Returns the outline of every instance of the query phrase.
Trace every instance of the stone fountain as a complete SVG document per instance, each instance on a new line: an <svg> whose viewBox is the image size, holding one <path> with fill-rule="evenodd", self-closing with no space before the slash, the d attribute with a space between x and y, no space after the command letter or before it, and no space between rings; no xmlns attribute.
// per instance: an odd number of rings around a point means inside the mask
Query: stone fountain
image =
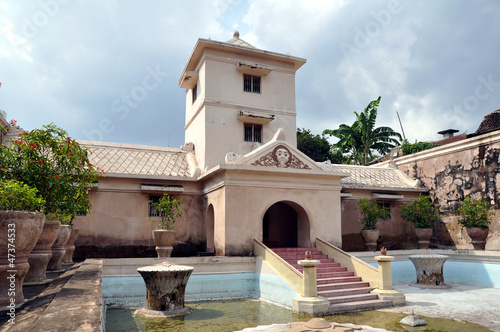
<svg viewBox="0 0 500 332"><path fill-rule="evenodd" d="M179 265L175 265L165 262L160 264L138 268L137 270L143 278L145 283L147 292L146 299L146 304L144 308L139 309L134 312L135 315L145 317L172 317L186 315L193 312L191 308L184 306L185 289L189 278L194 269L193 267Z"/></svg>
<svg viewBox="0 0 500 332"><path fill-rule="evenodd" d="M443 266L448 257L449 256L444 255L434 254L427 254L423 254L408 256L409 260L413 263L416 269L417 279L417 284L421 285L444 286Z"/></svg>

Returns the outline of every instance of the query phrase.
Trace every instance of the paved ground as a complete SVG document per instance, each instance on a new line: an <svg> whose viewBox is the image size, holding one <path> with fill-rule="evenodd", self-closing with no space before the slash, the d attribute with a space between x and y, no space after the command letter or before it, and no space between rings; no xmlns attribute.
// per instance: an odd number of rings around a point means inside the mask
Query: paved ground
<svg viewBox="0 0 500 332"><path fill-rule="evenodd" d="M405 294L407 302L406 306L383 309L380 311L385 311L411 314L413 309L415 315L452 319L463 320L479 324L487 327L493 331L500 332L500 288L484 288L461 284L448 284L448 288L424 288L406 283L395 283L394 288L401 291ZM262 326L255 328L244 329L243 332L258 332L262 331L271 332L278 332L285 331L290 327L285 324L270 326ZM373 329L365 327L362 331L386 331L381 329Z"/></svg>
<svg viewBox="0 0 500 332"><path fill-rule="evenodd" d="M407 306L385 309L386 311L399 312L410 314L413 308L415 315L431 316L443 318L464 320L486 326L494 331L500 331L500 288L484 288L460 284L449 284L450 288L439 289L421 288L405 283L395 283L394 288L401 291L405 294L407 302Z"/></svg>

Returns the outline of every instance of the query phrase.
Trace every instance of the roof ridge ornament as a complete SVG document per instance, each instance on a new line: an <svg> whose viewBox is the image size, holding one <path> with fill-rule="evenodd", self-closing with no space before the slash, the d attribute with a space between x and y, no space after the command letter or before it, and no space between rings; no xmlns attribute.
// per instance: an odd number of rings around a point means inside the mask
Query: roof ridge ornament
<svg viewBox="0 0 500 332"><path fill-rule="evenodd" d="M240 34L239 35L239 31L235 30L233 34L233 37L238 38L239 38Z"/></svg>

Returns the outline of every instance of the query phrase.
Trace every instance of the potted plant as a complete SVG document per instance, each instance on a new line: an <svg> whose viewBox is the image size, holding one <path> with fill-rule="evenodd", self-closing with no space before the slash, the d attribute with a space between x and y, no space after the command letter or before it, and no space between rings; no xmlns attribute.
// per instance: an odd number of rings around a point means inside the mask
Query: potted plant
<svg viewBox="0 0 500 332"><path fill-rule="evenodd" d="M153 238L155 242L158 258L170 257L173 249L172 245L175 238L174 224L177 218L182 216L182 212L180 208L182 201L182 199L177 200L168 194L164 194L158 201L150 200L150 203L156 216L148 218L152 221L159 222L156 230L153 230Z"/></svg>
<svg viewBox="0 0 500 332"><path fill-rule="evenodd" d="M404 220L413 224L415 228L415 233L418 239L419 247L421 249L429 248L430 243L430 239L432 236L433 231L432 227L432 223L438 219L439 215L438 207L434 206L429 196L425 196L420 194L418 198L413 198L410 203L406 204L401 207L401 216Z"/></svg>
<svg viewBox="0 0 500 332"><path fill-rule="evenodd" d="M491 218L495 213L490 210L490 204L484 199L472 200L469 196L459 203L461 204L457 210L459 217L458 222L463 228L465 227L468 234L471 239L471 242L476 250L485 250L486 241L489 231L489 226L491 222Z"/></svg>
<svg viewBox="0 0 500 332"><path fill-rule="evenodd" d="M379 235L379 231L376 227L378 220L385 220L390 218L390 212L383 208L373 199L363 198L358 201L358 207L360 212L363 216L361 219L361 223L362 227L361 234L364 240L366 248L370 251L375 251L377 246L377 242Z"/></svg>
<svg viewBox="0 0 500 332"><path fill-rule="evenodd" d="M47 218L61 222L61 227L60 227L56 237L51 247L51 256L47 266L47 270L57 271L62 269L62 262L66 252L65 246L69 239L72 231L70 223L71 225L72 216L67 214L59 213L52 213L47 215Z"/></svg>
<svg viewBox="0 0 500 332"><path fill-rule="evenodd" d="M2 289L0 296L0 308L16 308L23 304L24 298L22 287L23 282L29 267L28 256L35 245L42 231L45 219L45 215L42 213L45 201L38 195L37 190L17 181L11 180L0 180L0 289Z"/></svg>
<svg viewBox="0 0 500 332"><path fill-rule="evenodd" d="M105 172L93 165L88 159L91 152L88 147L80 145L77 141L68 136L67 132L53 124L49 124L40 129L35 129L31 131L21 133L16 139L12 139L9 147L2 146L0 152L0 178L17 180L37 189L40 195L45 200L44 213L52 215L64 215L70 225L77 212L88 213L91 207L90 196L90 189L98 187L94 185ZM47 255L47 249L53 236L49 234L42 234L40 247ZM44 266L45 262L35 263L34 259L40 259L43 254L39 252L33 256L33 266L38 265ZM58 222L50 221L51 227L44 228L44 232L50 232L56 228ZM45 271L38 271L36 279L41 279L42 272L45 276ZM68 232L63 230L69 227L60 227L58 232ZM42 260L47 260L46 254Z"/></svg>

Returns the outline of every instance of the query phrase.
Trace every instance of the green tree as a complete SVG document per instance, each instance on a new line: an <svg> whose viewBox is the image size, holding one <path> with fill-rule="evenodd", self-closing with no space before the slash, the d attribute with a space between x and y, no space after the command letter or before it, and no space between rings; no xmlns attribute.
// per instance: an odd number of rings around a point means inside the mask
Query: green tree
<svg viewBox="0 0 500 332"><path fill-rule="evenodd" d="M345 162L345 158L343 156L341 152L336 149L332 149L331 145L326 138L322 135L313 135L310 130L297 128L297 148L308 156L315 161L320 162L324 161L329 160L333 163L341 163Z"/></svg>
<svg viewBox="0 0 500 332"><path fill-rule="evenodd" d="M52 214L62 217L61 221L69 221L79 212L86 213L90 211L91 205L89 193L91 189L105 172L90 163L88 158L90 153L89 148L83 146L67 135L67 132L53 124L49 124L40 129L35 129L29 132L21 133L17 139L12 140L10 147L0 146L0 179L11 180L16 180L36 189L45 202L44 210L45 214Z"/></svg>
<svg viewBox="0 0 500 332"><path fill-rule="evenodd" d="M363 112L360 113L354 112L356 119L352 125L341 124L338 129L327 129L323 131L323 135L330 135L338 138L340 140L332 146L349 155L348 161L357 164L366 164L375 157L375 151L381 154L386 154L395 146L399 144L402 136L389 127L375 127L377 112L377 108L380 104L381 96L377 99L370 102Z"/></svg>

